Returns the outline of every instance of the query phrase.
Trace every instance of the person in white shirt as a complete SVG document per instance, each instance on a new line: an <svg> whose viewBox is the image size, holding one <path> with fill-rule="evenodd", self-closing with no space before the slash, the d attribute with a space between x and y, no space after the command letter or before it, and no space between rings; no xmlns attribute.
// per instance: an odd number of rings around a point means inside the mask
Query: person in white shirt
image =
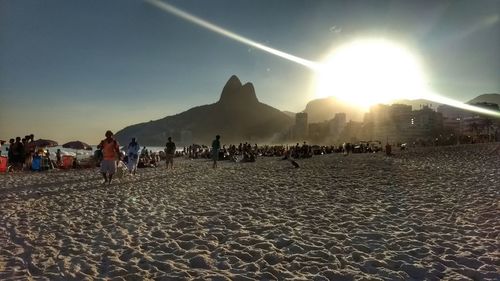
<svg viewBox="0 0 500 281"><path fill-rule="evenodd" d="M134 176L137 169L137 166L139 158L139 154L140 146L138 142L137 143L136 138L132 138L132 139L127 148L127 157L128 155L127 167L129 171L130 174L134 174Z"/></svg>

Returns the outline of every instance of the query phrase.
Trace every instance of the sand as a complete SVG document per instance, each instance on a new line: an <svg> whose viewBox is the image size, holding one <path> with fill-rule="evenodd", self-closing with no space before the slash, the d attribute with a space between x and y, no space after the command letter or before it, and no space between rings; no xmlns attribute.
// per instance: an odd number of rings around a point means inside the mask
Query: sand
<svg viewBox="0 0 500 281"><path fill-rule="evenodd" d="M239 163L221 162L218 169L212 170L208 160L177 160L175 169L167 172L164 167L140 169L135 177L125 177L108 186L102 186L97 169L0 175L0 280L336 280L499 280L500 256L499 245L500 223L500 156L491 152L493 145L466 145L464 146L412 149L389 158L382 154L326 155L298 161L301 167L296 169L288 162L273 158L259 158L256 163Z"/></svg>

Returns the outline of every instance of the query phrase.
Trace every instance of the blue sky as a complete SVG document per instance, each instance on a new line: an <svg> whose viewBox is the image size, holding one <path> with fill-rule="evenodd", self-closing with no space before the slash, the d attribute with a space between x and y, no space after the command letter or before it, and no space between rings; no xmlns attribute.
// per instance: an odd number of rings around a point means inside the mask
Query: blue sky
<svg viewBox="0 0 500 281"><path fill-rule="evenodd" d="M0 140L32 133L39 137L55 139L60 142L77 139L96 144L107 129L117 131L128 125L157 119L184 111L191 107L216 102L225 83L233 73L244 82L252 82L261 101L282 110L301 111L313 97L314 74L310 69L224 37L160 10L140 0L106 1L50 0L0 0ZM480 94L500 91L500 32L499 27L500 1L376 1L262 0L185 0L167 2L181 9L253 40L306 59L319 62L336 46L357 38L380 36L399 43L411 49L422 61L432 88L443 95L465 101Z"/></svg>

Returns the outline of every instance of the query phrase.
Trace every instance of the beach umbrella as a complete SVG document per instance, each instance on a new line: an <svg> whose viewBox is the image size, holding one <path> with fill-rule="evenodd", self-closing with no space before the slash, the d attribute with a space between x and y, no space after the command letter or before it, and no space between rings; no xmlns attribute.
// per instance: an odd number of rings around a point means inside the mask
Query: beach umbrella
<svg viewBox="0 0 500 281"><path fill-rule="evenodd" d="M58 143L56 141L44 139L39 139L32 142L38 147L51 147L58 146Z"/></svg>
<svg viewBox="0 0 500 281"><path fill-rule="evenodd" d="M88 144L81 141L71 141L62 145L63 148L68 148L78 150L92 150L92 147Z"/></svg>

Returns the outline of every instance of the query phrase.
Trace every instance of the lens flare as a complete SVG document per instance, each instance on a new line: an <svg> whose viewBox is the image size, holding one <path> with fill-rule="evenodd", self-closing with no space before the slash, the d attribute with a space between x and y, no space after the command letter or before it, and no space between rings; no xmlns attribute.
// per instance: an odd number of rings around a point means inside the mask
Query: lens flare
<svg viewBox="0 0 500 281"><path fill-rule="evenodd" d="M193 15L179 9L171 5L161 1L157 0L145 0L145 2L149 3L163 10L197 25L224 36L242 43L256 48L291 61L307 67L313 69L318 69L318 64L314 62L280 51L249 39L225 29Z"/></svg>
<svg viewBox="0 0 500 281"><path fill-rule="evenodd" d="M462 109L479 113L495 117L500 118L500 112L487 109L481 107L475 106L458 101L455 100L450 98L445 97L429 91L429 92L423 94L421 98L443 104Z"/></svg>
<svg viewBox="0 0 500 281"><path fill-rule="evenodd" d="M211 31L244 44L248 45L269 53L296 63L304 66L318 73L318 75L324 75L324 69L332 66L327 66L323 63L314 62L267 46L230 31L184 11L164 2L159 0L143 0L146 2L164 11ZM416 96L414 98L422 98L441 103L466 110L472 111L493 116L500 118L500 113L496 111L490 110L475 106L470 105L427 91L423 91L420 97ZM496 22L499 19L495 19Z"/></svg>

